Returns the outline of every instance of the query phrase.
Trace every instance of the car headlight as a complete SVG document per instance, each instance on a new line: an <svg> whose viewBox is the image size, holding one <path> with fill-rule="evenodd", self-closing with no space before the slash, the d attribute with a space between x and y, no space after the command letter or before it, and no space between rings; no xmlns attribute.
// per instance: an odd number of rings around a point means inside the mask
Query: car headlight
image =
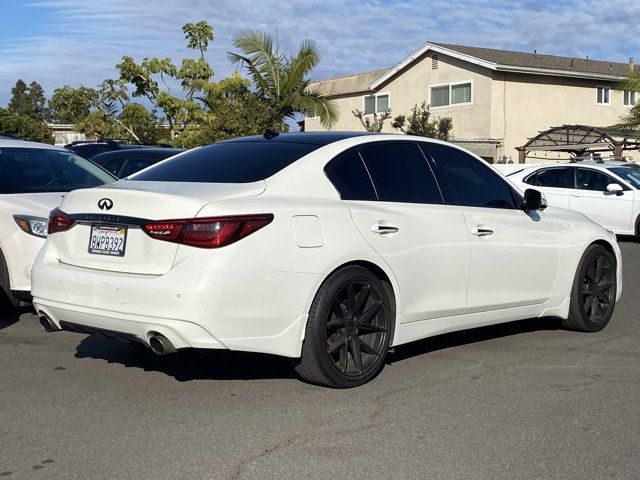
<svg viewBox="0 0 640 480"><path fill-rule="evenodd" d="M29 216L25 215L13 215L13 217L20 229L26 233L35 236L43 238L47 238L48 223L48 219L40 217Z"/></svg>

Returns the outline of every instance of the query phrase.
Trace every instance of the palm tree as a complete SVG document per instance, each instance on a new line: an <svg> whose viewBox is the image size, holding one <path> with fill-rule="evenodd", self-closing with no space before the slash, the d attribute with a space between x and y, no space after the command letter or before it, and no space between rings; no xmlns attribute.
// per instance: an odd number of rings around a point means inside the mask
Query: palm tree
<svg viewBox="0 0 640 480"><path fill-rule="evenodd" d="M614 86L618 90L624 90L640 92L640 70L635 69L629 71L627 78ZM636 103L630 110L628 114L622 119L622 123L615 127L626 129L640 129L640 103Z"/></svg>
<svg viewBox="0 0 640 480"><path fill-rule="evenodd" d="M294 117L297 112L310 116L319 116L324 127L329 128L336 122L338 114L335 106L318 91L309 88L310 82L307 76L320 60L320 52L317 43L311 40L303 40L295 57L280 51L280 46L270 35L259 30L245 29L234 36L233 44L241 53L228 52L231 61L246 68L257 94L264 99L281 119Z"/></svg>

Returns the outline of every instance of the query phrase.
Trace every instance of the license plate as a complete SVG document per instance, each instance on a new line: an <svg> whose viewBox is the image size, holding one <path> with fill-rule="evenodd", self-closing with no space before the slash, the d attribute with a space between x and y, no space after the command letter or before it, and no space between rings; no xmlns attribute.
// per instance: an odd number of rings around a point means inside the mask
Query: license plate
<svg viewBox="0 0 640 480"><path fill-rule="evenodd" d="M122 257L125 253L127 230L127 226L109 225L92 225L88 251L91 254L114 256Z"/></svg>

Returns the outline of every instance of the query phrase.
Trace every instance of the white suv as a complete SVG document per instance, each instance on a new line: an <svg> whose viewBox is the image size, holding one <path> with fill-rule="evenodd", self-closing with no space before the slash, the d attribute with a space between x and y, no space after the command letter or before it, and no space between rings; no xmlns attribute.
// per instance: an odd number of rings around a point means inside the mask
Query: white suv
<svg viewBox="0 0 640 480"><path fill-rule="evenodd" d="M565 208L581 212L592 220L617 234L628 235L640 235L640 165L621 161L594 162L590 161L555 165L542 164L523 169L508 175L509 179L524 190L532 186L543 192L549 205Z"/></svg>
<svg viewBox="0 0 640 480"><path fill-rule="evenodd" d="M47 235L47 219L51 210L59 205L65 192L78 188L92 187L112 182L115 178L96 165L64 149L50 145L23 141L6 137L0 137L0 301L2 309L18 307L21 300L27 300L30 296L32 264Z"/></svg>

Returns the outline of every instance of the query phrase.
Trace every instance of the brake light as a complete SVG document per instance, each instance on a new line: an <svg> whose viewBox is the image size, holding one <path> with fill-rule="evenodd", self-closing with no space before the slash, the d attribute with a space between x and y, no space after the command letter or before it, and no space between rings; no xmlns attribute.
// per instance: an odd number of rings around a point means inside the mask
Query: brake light
<svg viewBox="0 0 640 480"><path fill-rule="evenodd" d="M170 220L164 220L152 222L143 225L142 228L151 238L203 248L219 248L235 242L268 225L274 218L273 214L260 214L256 215L243 215L205 218Z"/></svg>
<svg viewBox="0 0 640 480"><path fill-rule="evenodd" d="M75 221L69 217L70 216L58 208L56 208L50 212L48 223L48 234L51 234L68 230L75 224Z"/></svg>

